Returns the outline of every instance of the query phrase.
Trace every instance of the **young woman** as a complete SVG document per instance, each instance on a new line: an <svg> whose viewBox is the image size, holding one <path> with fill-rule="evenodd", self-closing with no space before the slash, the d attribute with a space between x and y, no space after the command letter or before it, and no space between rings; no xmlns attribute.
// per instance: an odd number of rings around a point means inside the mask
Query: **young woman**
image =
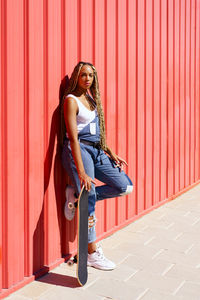
<svg viewBox="0 0 200 300"><path fill-rule="evenodd" d="M132 183L128 176L122 171L124 165L127 165L126 161L114 153L106 144L104 116L101 103L96 69L91 63L83 62L79 62L75 67L70 78L69 85L64 95L61 107L61 115L63 144L62 161L63 165L71 179L73 186L67 186L66 192L65 216L69 221L73 218L75 211L75 207L67 204L74 203L80 192L82 184L89 191L88 202L88 265L103 270L111 270L115 268L115 264L104 257L101 246L97 247L95 242L96 238L95 223L95 205L97 201L109 198L122 196L131 193L133 188ZM105 185L95 187L95 178L103 182Z"/></svg>

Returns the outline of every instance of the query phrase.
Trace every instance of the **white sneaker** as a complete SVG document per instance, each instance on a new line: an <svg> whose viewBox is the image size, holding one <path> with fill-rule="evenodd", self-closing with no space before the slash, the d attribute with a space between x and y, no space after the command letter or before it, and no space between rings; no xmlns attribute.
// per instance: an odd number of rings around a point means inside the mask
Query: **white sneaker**
<svg viewBox="0 0 200 300"><path fill-rule="evenodd" d="M88 256L87 265L101 270L111 270L115 269L116 265L111 261L104 257L103 251L101 247L99 246L96 251L91 254L88 254Z"/></svg>
<svg viewBox="0 0 200 300"><path fill-rule="evenodd" d="M66 200L64 208L64 214L66 219L70 221L72 220L75 214L75 206L74 204L77 199L76 199L75 195L75 191L74 187L73 187L69 185L66 188L65 192Z"/></svg>

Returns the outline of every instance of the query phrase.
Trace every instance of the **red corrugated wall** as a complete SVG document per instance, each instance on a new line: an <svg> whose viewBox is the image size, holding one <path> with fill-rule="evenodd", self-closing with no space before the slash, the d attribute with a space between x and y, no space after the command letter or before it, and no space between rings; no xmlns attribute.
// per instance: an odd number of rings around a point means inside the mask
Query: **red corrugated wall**
<svg viewBox="0 0 200 300"><path fill-rule="evenodd" d="M60 162L59 129L59 96L61 83L66 75L70 75L76 63L80 60L93 62L98 70L102 100L105 112L108 143L119 155L128 161L127 172L134 182L134 192L127 197L107 200L97 204L97 231L99 240L173 197L199 181L200 175L200 131L199 108L200 64L200 0L194 0L27 0L1 0L1 40L0 53L1 61L0 86L1 90L0 171L1 178L0 183L1 192L0 197L0 297L4 297L12 291L34 278L33 274L41 274L62 261L61 256L76 252L76 219L70 223L63 218L64 190L66 178Z"/></svg>

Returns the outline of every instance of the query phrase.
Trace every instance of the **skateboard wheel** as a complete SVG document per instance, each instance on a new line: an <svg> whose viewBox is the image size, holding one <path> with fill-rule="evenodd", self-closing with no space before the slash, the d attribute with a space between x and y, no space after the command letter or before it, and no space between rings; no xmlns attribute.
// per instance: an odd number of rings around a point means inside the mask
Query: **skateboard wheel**
<svg viewBox="0 0 200 300"><path fill-rule="evenodd" d="M70 267L71 266L74 264L74 261L70 259L67 263Z"/></svg>
<svg viewBox="0 0 200 300"><path fill-rule="evenodd" d="M68 208L71 209L75 208L74 207L73 203L71 202L68 203Z"/></svg>

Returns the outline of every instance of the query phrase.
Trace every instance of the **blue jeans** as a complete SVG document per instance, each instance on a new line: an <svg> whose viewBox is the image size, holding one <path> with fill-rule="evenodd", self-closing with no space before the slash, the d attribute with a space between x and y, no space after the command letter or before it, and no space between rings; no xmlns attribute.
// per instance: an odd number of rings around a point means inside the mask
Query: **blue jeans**
<svg viewBox="0 0 200 300"><path fill-rule="evenodd" d="M94 242L96 240L95 221L95 207L96 201L126 195L132 192L133 186L131 181L129 177L115 165L114 161L109 158L104 152L103 150L99 150L91 146L80 143L81 153L85 171L92 179L96 178L106 184L104 185L96 187L93 183L89 193L88 198L88 214L89 220L88 239L88 243ZM75 188L77 195L79 194L81 189L80 182L75 164L72 155L71 150L70 143L67 139L64 143L62 155L62 161L63 165L69 176Z"/></svg>

